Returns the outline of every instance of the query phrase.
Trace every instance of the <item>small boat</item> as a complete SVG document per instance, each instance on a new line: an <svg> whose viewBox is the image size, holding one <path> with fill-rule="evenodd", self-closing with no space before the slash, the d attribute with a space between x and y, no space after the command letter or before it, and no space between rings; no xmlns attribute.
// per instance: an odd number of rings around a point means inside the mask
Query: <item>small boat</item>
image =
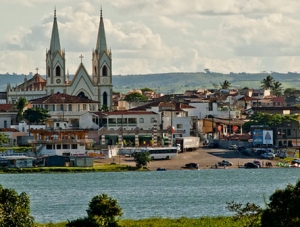
<svg viewBox="0 0 300 227"><path fill-rule="evenodd" d="M159 171L166 171L166 168L160 167L155 170Z"/></svg>

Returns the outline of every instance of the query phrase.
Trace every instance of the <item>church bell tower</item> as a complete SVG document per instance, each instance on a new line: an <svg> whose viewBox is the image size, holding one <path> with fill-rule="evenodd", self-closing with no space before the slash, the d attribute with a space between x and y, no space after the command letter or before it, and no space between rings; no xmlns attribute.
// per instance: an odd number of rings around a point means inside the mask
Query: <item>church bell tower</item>
<svg viewBox="0 0 300 227"><path fill-rule="evenodd" d="M112 56L111 51L107 48L105 32L103 19L102 12L101 8L100 16L100 20L97 39L96 46L95 50L93 51L92 58L92 78L93 84L97 86L98 90L98 96L99 104L100 108L107 107L110 109L112 105L112 86L113 88L112 81Z"/></svg>

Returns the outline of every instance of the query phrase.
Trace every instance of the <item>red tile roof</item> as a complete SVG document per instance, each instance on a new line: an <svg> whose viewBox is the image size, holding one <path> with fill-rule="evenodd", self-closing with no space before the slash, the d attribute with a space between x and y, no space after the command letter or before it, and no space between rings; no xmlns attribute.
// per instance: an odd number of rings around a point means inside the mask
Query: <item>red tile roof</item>
<svg viewBox="0 0 300 227"><path fill-rule="evenodd" d="M66 103L98 103L98 101L95 101L90 99L82 98L75 96L70 95L62 93L55 93L57 94L52 94L41 98L35 99L28 101L32 104L49 104Z"/></svg>
<svg viewBox="0 0 300 227"><path fill-rule="evenodd" d="M3 132L19 132L19 131L13 128L0 128L0 131Z"/></svg>
<svg viewBox="0 0 300 227"><path fill-rule="evenodd" d="M8 112L13 111L14 107L14 105L12 104L0 104L0 112Z"/></svg>

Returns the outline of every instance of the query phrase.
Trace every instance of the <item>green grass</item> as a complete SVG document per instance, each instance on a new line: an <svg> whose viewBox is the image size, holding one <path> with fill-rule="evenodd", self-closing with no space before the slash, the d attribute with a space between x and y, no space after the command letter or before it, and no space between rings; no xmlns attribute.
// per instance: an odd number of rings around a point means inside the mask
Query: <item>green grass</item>
<svg viewBox="0 0 300 227"><path fill-rule="evenodd" d="M104 164L100 165L97 165L93 167L43 167L23 168L4 168L0 169L0 173L69 173L88 172L111 172L130 171L141 170L143 169L138 169L135 167L125 165L111 164Z"/></svg>
<svg viewBox="0 0 300 227"><path fill-rule="evenodd" d="M121 227L230 227L238 227L243 226L243 219L235 221L232 217L211 217L193 218L189 218L183 217L175 219L165 218L154 218L135 220L121 220L119 223ZM66 222L59 223L39 224L36 224L37 227L65 227Z"/></svg>

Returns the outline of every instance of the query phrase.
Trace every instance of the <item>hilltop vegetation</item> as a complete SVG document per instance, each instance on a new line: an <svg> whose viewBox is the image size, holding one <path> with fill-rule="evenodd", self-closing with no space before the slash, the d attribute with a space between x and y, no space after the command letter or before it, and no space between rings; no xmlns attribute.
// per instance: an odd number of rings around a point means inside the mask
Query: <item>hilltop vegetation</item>
<svg viewBox="0 0 300 227"><path fill-rule="evenodd" d="M225 74L212 72L206 71L208 72L203 72L187 73L183 72L177 73L163 73L139 75L114 75L113 78L114 91L126 93L131 89L139 89L146 86L158 93L182 93L186 90L189 90L201 88L213 88L226 80L230 82L232 88L241 88L245 87L254 88L258 88L261 86L261 82L267 75L271 75L275 80L281 82L284 88L296 88L300 86L300 73L294 73L290 72L286 73L278 73L274 72L270 73L235 73ZM11 86L15 86L24 82L24 75L10 74L0 74L0 79L1 83L0 87L0 91L5 91L7 82L11 84ZM30 79L33 75L28 75L26 79Z"/></svg>

